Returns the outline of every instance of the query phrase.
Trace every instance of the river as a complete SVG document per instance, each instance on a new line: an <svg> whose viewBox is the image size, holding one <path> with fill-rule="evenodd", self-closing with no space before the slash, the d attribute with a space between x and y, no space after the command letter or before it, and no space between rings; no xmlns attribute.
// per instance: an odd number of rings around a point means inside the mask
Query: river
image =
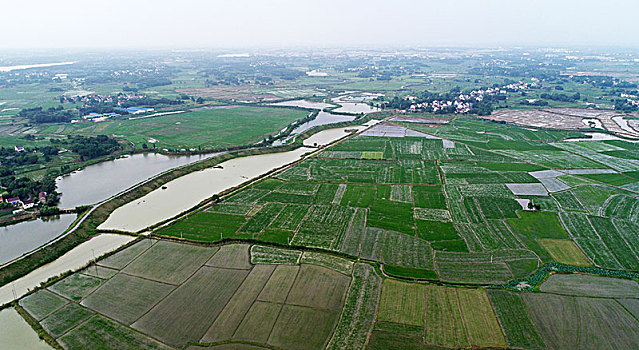
<svg viewBox="0 0 639 350"><path fill-rule="evenodd" d="M279 146L285 144L296 136L316 126L340 123L354 120L357 116L349 115L343 115L333 114L329 112L320 111L316 117L312 120L300 125L291 131L291 134L283 140L279 140L273 143L273 146Z"/></svg>
<svg viewBox="0 0 639 350"><path fill-rule="evenodd" d="M360 132L368 127L372 126L380 122L379 120L375 120L373 119L362 125L331 129L324 130L312 135L302 143L306 146L312 146L316 147L325 146L333 142L345 137L349 135L351 131L356 130Z"/></svg>
<svg viewBox="0 0 639 350"><path fill-rule="evenodd" d="M182 176L143 196L116 209L98 228L106 230L114 230L136 232L175 216L193 207L216 194L239 185L249 180L264 174L272 170L293 162L301 158L305 154L314 150L311 148L301 147L292 151L250 156L231 159L216 166Z"/></svg>
<svg viewBox="0 0 639 350"><path fill-rule="evenodd" d="M99 228L135 232L177 215L216 194L298 160L315 149L306 147L301 147L292 151L236 158L223 162L219 166L188 174L172 181L142 197L115 210ZM214 154L194 156L171 157L158 154L139 154L89 166L83 170L58 179L59 191L63 193L61 207L73 207L84 204L94 204L164 171L209 157ZM65 215L50 221L37 220L0 228L0 263L9 261L46 243L64 232L76 215ZM114 248L131 238L117 235L101 235L72 250L81 256L60 259L33 272L14 284L20 295L47 278L64 271L90 259L86 247L97 244L97 255ZM326 130L307 140L306 145L316 143L321 146L346 136L345 129L363 129L361 125L352 127ZM330 121L335 122L353 120L353 116L339 116L324 112L315 126ZM0 299L10 297L8 287L0 288ZM101 243L103 239L109 241L105 246ZM68 259L73 259L72 264L68 263Z"/></svg>
<svg viewBox="0 0 639 350"><path fill-rule="evenodd" d="M75 172L67 176L59 177L56 181L58 191L62 193L60 208L73 208L79 205L86 205L98 203L136 184L165 171L210 157L220 153L202 155L184 156L168 156L159 154L139 154L91 165L80 171ZM19 257L43 245L62 234L75 219L76 214L68 214L52 218L32 220L8 226L0 227L0 265Z"/></svg>
<svg viewBox="0 0 639 350"><path fill-rule="evenodd" d="M49 63L42 64L20 65L8 66L4 66L0 67L0 72L8 72L13 70L17 70L35 68L42 68L58 66L74 64L77 61L71 61L67 62Z"/></svg>
<svg viewBox="0 0 639 350"><path fill-rule="evenodd" d="M135 237L126 235L112 234L100 234L79 245L52 262L42 266L22 277L10 283L0 287L0 306L21 297L50 278L71 270L76 270L84 266L90 261L116 249L126 244L135 239Z"/></svg>
<svg viewBox="0 0 639 350"><path fill-rule="evenodd" d="M356 118L355 116L341 115L334 114L322 111L318 113L318 115L314 119L302 124L294 129L291 133L291 135L296 135L304 132L316 126L346 122L354 120Z"/></svg>
<svg viewBox="0 0 639 350"><path fill-rule="evenodd" d="M344 95L340 96L332 99L333 102L341 105L341 107L334 110L335 112L350 113L358 114L363 113L365 114L374 112L379 111L379 108L370 106L369 104L365 103L365 101L371 100L375 97L380 95L378 94L367 94L362 96Z"/></svg>
<svg viewBox="0 0 639 350"><path fill-rule="evenodd" d="M59 207L64 208L73 208L80 205L96 204L132 186L167 170L202 160L221 153L187 156L170 156L154 153L143 153L129 156L88 166L84 169L56 179L57 191L62 193Z"/></svg>

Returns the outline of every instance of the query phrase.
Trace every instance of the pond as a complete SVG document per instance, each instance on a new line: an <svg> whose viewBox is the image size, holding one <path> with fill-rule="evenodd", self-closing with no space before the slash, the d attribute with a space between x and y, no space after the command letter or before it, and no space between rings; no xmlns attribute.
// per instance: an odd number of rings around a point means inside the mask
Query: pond
<svg viewBox="0 0 639 350"><path fill-rule="evenodd" d="M47 343L40 339L38 335L14 308L7 308L0 311L0 349L53 349Z"/></svg>
<svg viewBox="0 0 639 350"><path fill-rule="evenodd" d="M203 155L181 156L170 156L154 153L146 153L132 155L88 166L82 170L56 179L57 191L62 193L59 208L75 208L76 206L94 204L102 201L132 186L167 170L202 160L221 153L215 153Z"/></svg>
<svg viewBox="0 0 639 350"><path fill-rule="evenodd" d="M76 217L76 214L66 214L59 216L21 222L13 225L0 227L0 265L6 263L31 251L50 241L63 233Z"/></svg>
<svg viewBox="0 0 639 350"><path fill-rule="evenodd" d="M292 101L287 101L270 104L272 105L279 106L298 107L312 109L322 109L330 107L335 107L335 105L327 103L320 102L316 102L304 100L290 100Z"/></svg>

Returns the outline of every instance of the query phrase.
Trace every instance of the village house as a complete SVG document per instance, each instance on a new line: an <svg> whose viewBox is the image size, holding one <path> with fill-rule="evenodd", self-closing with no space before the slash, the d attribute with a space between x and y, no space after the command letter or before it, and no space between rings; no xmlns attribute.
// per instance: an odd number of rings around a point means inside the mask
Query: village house
<svg viewBox="0 0 639 350"><path fill-rule="evenodd" d="M14 150L17 152L24 152L25 150L26 149L22 146L24 145L15 145Z"/></svg>
<svg viewBox="0 0 639 350"><path fill-rule="evenodd" d="M22 202L19 197L11 197L6 199L6 203L10 204L15 206L22 205Z"/></svg>
<svg viewBox="0 0 639 350"><path fill-rule="evenodd" d="M25 200L22 205L22 208L26 210L27 209L33 208L35 205L35 203L31 200Z"/></svg>
<svg viewBox="0 0 639 350"><path fill-rule="evenodd" d="M47 193L45 192L40 192L38 195L38 201L41 203L45 203L47 199Z"/></svg>

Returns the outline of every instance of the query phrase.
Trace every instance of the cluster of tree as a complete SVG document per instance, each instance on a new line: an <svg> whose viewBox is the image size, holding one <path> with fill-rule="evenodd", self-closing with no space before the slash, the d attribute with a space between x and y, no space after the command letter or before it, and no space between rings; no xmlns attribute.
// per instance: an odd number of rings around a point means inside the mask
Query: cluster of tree
<svg viewBox="0 0 639 350"><path fill-rule="evenodd" d="M484 77L497 77L502 76L518 79L522 77L534 77L549 82L561 79L561 67L557 66L539 66L522 63L518 65L505 66L493 64L485 64L481 66L472 68L468 71L469 75L474 75Z"/></svg>
<svg viewBox="0 0 639 350"><path fill-rule="evenodd" d="M181 95L180 100L184 101L182 102L190 100L199 104L201 104L205 102L204 98L200 97L197 97L185 95Z"/></svg>
<svg viewBox="0 0 639 350"><path fill-rule="evenodd" d="M19 197L23 200L30 199L35 199L40 192L46 192L53 195L48 196L51 205L55 206L57 199L55 192L55 179L58 173L48 173L40 180L34 180L27 177L20 177L16 176L15 168L23 165L37 164L43 159L29 149L24 152L16 153L14 149L2 147L0 150L0 155L2 158L2 165L0 165L0 184L10 197ZM57 149L51 146L47 146L39 149L45 156L45 160L53 154L57 154Z"/></svg>
<svg viewBox="0 0 639 350"><path fill-rule="evenodd" d="M614 100L614 109L618 111L627 113L637 111L639 110L639 107L638 107L630 102L626 99L616 99L618 100Z"/></svg>
<svg viewBox="0 0 639 350"><path fill-rule="evenodd" d="M81 156L83 160L91 159L110 154L120 148L117 141L105 135L99 135L95 137L87 137L77 135L79 136L67 136L67 139L57 140L59 139L51 139L51 143L62 145Z"/></svg>
<svg viewBox="0 0 639 350"><path fill-rule="evenodd" d="M530 106L548 106L549 103L547 101L538 99L536 99L531 101L527 100L524 100L520 101L520 104Z"/></svg>
<svg viewBox="0 0 639 350"><path fill-rule="evenodd" d="M577 76L571 76L572 81L579 83L585 83L590 85L594 87L602 88L608 88L613 87L619 89L636 89L638 85L636 83L632 83L609 76Z"/></svg>
<svg viewBox="0 0 639 350"><path fill-rule="evenodd" d="M27 152L15 153L14 151L14 155L8 156L2 160L2 164L10 167L21 166L26 165L37 164L40 158L35 154L31 152Z"/></svg>
<svg viewBox="0 0 639 350"><path fill-rule="evenodd" d="M420 102L408 100L402 97L394 96L392 99L381 104L382 109L399 109L403 110L407 109L414 103L418 103Z"/></svg>
<svg viewBox="0 0 639 350"><path fill-rule="evenodd" d="M124 83L130 84L141 90L154 87L168 85L172 84L171 77L176 70L165 67L156 67L152 70L147 67L139 67L139 69L132 69L129 63L128 65L116 67L116 66L105 69L103 65L96 69L87 68L85 72L78 72L78 76L83 78L87 84ZM128 74L122 74L120 70L127 70Z"/></svg>
<svg viewBox="0 0 639 350"><path fill-rule="evenodd" d="M116 107L120 107L124 108L136 106L147 106L170 105L179 105L185 103L184 99L156 98L142 97L144 98L120 100L116 103L116 102L107 103L103 102L90 102L78 107L78 110L82 116L91 113L107 113L116 112L120 114L124 112L115 110Z"/></svg>
<svg viewBox="0 0 639 350"><path fill-rule="evenodd" d="M44 176L42 180L37 181L26 177L17 177L12 174L0 177L0 183L5 189L9 193L9 197L18 197L24 200L37 198L38 193L42 192L46 192L50 194L51 203L55 205L56 196L54 195L56 187L55 182L55 176Z"/></svg>
<svg viewBox="0 0 639 350"><path fill-rule="evenodd" d="M228 61L211 68L202 69L199 73L202 77L206 77L205 84L206 87L221 85L238 85L250 83L254 83L266 85L272 85L275 79L292 80L305 76L304 72L297 69L289 68L289 64L279 64L263 62L254 62L250 60L233 60L233 62Z"/></svg>
<svg viewBox="0 0 639 350"><path fill-rule="evenodd" d="M136 79L131 82L135 83L139 89L143 89L142 90L154 87L170 85L173 83L170 79L163 77L141 77L140 79Z"/></svg>
<svg viewBox="0 0 639 350"><path fill-rule="evenodd" d="M185 104L184 100L180 99L160 98L156 98L144 97L139 99L133 99L125 100L120 102L120 106L125 108L135 106L147 106L168 105L176 105Z"/></svg>
<svg viewBox="0 0 639 350"><path fill-rule="evenodd" d="M49 123L68 122L74 117L78 116L77 112L69 110L65 110L61 105L57 107L52 107L45 110L41 107L30 108L22 109L18 114L18 116L26 118L35 123Z"/></svg>
<svg viewBox="0 0 639 350"><path fill-rule="evenodd" d="M573 102L577 101L581 99L581 96L579 92L575 92L577 93L571 95L562 93L543 93L539 96L543 99L556 101L563 102Z"/></svg>
<svg viewBox="0 0 639 350"><path fill-rule="evenodd" d="M489 97L485 98L481 101L477 101L472 103L472 106L469 112L471 114L476 114L480 116L490 115L493 111L494 110L494 106L493 105L494 101L490 98L492 96L487 96Z"/></svg>

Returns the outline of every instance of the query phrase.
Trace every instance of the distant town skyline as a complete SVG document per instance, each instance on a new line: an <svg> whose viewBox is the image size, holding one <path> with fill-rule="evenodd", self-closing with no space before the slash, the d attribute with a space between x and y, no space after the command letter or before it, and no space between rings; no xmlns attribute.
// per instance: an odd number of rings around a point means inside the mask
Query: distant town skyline
<svg viewBox="0 0 639 350"><path fill-rule="evenodd" d="M3 19L0 23L0 49L31 48L185 48L208 47L381 46L499 46L527 45L546 46L612 46L639 47L639 29L635 17L639 10L639 2L631 0L558 0L518 1L496 0L474 1L359 0L345 1L330 0L316 1L274 0L270 1L248 0L186 0L178 1L156 0L114 0L106 2L75 0L48 1L44 0L9 1L2 5Z"/></svg>

